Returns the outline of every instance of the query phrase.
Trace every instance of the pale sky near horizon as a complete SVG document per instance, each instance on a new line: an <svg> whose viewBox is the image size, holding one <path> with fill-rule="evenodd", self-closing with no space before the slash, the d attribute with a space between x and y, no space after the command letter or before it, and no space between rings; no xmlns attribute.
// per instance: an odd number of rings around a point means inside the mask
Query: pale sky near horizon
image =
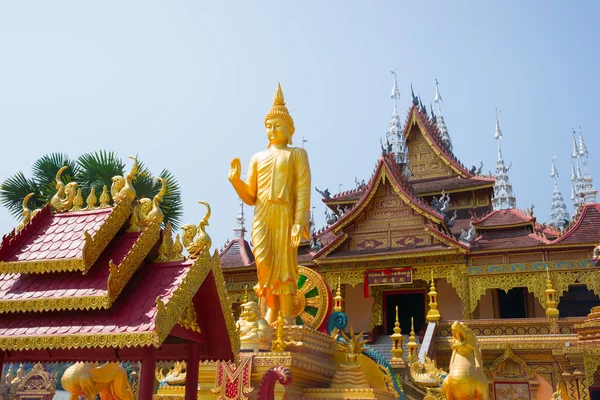
<svg viewBox="0 0 600 400"><path fill-rule="evenodd" d="M174 172L182 188L186 223L198 223L205 211L196 201L205 199L213 206L209 231L217 248L233 235L239 200L227 179L230 159L239 156L245 172L251 155L267 146L263 120L271 105L277 82L281 82L289 110L296 123L295 146L305 138L313 175L313 187L348 190L354 187L354 176L367 181L380 154L379 139L385 135L392 111L390 69L397 69L401 97L398 110L404 116L410 105L410 83L428 106L435 94L435 78L441 82L442 109L457 156L467 167L484 161L484 172L494 171L497 151L494 138L495 106L501 108L500 122L504 137L502 145L505 160L513 165L510 174L519 207L525 209L533 203L538 222L548 221L553 186L550 171L552 153L558 156L559 184L571 213L569 152L571 148L571 127L582 125L596 188L600 187L598 120L600 8L597 2L523 1L492 2L306 1L301 2L193 1L108 1L96 2L50 1L24 2L0 2L0 182L21 169L28 177L34 160L49 152L64 152L75 158L83 153L101 149L117 151L123 159L135 153L157 173L164 167ZM18 222L0 208L0 235L10 231ZM318 225L322 225L324 208L318 193L312 192ZM249 228L252 211L246 208Z"/></svg>

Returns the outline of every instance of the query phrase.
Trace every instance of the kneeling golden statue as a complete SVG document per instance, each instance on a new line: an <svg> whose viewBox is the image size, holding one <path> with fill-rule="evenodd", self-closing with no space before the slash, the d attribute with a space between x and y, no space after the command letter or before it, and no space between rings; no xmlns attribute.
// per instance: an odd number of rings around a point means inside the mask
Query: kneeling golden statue
<svg viewBox="0 0 600 400"><path fill-rule="evenodd" d="M66 369L61 379L61 383L63 387L70 395L70 400L78 400L80 396L91 399L95 399L98 394L104 400L134 400L134 396L128 381L127 374L124 368L118 363L106 363L100 366L95 363L82 362L78 362Z"/></svg>
<svg viewBox="0 0 600 400"><path fill-rule="evenodd" d="M465 323L455 321L452 326L452 347L453 351L450 363L449 374L444 380L442 386L443 393L447 400L488 400L489 396L488 382L484 372L481 351L477 339L474 334Z"/></svg>

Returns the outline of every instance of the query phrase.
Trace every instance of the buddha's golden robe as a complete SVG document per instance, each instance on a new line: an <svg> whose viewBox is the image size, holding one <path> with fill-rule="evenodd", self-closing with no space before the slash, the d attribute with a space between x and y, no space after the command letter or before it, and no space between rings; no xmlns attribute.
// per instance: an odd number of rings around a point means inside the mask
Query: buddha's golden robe
<svg viewBox="0 0 600 400"><path fill-rule="evenodd" d="M286 148L281 149L271 148L256 154L251 159L246 182L256 192L256 199L252 230L253 251L257 268L258 282L254 289L259 297L274 295L295 294L298 280L297 249L291 246L291 232L294 224L301 224L304 238L309 238L309 223L311 178L307 153L303 148Z"/></svg>

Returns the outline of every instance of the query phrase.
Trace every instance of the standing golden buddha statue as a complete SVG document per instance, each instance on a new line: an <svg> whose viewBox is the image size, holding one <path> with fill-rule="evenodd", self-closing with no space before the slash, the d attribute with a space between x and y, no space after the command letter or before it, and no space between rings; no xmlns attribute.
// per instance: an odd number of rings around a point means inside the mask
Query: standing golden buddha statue
<svg viewBox="0 0 600 400"><path fill-rule="evenodd" d="M252 228L252 237L253 251L257 268L258 282L254 289L259 297L265 297L268 309L265 319L271 324L277 320L278 312L282 311L287 324L293 324L293 297L296 292L298 279L297 250L302 238L309 239L310 181L310 168L306 151L301 148L290 147L295 129L293 120L285 105L284 98L280 85L278 85L272 106L264 121L269 144L266 149L252 156L245 182L240 178L242 169L240 160L236 157L231 161L229 179L240 198L247 204L255 207Z"/></svg>

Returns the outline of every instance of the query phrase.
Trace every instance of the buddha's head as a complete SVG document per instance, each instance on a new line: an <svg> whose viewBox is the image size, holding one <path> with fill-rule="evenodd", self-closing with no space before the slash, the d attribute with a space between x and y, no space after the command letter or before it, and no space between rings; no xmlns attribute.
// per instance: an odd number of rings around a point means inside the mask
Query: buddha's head
<svg viewBox="0 0 600 400"><path fill-rule="evenodd" d="M265 125L266 131L269 141L269 146L273 144L292 144L292 137L295 131L294 122L286 106L280 84L279 83L274 96L273 105L265 118Z"/></svg>

